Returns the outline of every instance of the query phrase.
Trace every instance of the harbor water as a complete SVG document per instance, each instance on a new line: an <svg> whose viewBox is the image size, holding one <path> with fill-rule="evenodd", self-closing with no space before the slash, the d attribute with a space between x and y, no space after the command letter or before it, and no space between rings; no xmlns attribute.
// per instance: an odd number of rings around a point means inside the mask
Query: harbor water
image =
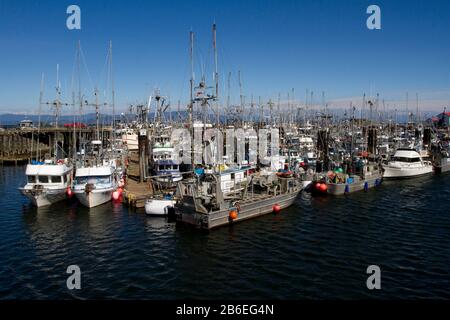
<svg viewBox="0 0 450 320"><path fill-rule="evenodd" d="M118 203L109 203L90 210L81 206L74 200L39 209L32 207L27 199L16 189L25 183L24 166L0 166L0 299L172 299L183 298L206 299L389 299L450 298L450 212L448 204L450 197L450 175L430 176L411 180L385 181L379 188L339 197L313 197L306 193L301 194L293 206L276 215L272 214L208 232L146 216L144 212L133 212ZM367 275L366 270L369 265L378 265L381 270L381 290L368 290L366 286ZM78 265L81 270L81 290L67 290L68 265Z"/></svg>

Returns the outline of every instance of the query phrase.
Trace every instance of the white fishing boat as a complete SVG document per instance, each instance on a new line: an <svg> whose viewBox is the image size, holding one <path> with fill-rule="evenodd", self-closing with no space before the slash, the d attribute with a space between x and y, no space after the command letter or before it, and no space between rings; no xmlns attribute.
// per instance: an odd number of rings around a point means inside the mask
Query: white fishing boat
<svg viewBox="0 0 450 320"><path fill-rule="evenodd" d="M123 144L127 146L127 150L131 151L135 151L138 150L138 136L136 132L132 129L130 128L126 128L128 129L124 129L122 135L122 140Z"/></svg>
<svg viewBox="0 0 450 320"><path fill-rule="evenodd" d="M417 151L413 149L406 149L401 148L396 151L392 160L387 163L383 165L384 172L383 177L392 179L399 178L404 178L415 177L433 173L433 167L431 162L423 159L421 155Z"/></svg>
<svg viewBox="0 0 450 320"><path fill-rule="evenodd" d="M75 195L80 202L80 203L89 208L95 207L108 202L112 199L113 192L117 190L118 186L117 180L115 174L115 167L113 161L109 162L105 161L104 165L88 167L81 167L76 169L72 190Z"/></svg>
<svg viewBox="0 0 450 320"><path fill-rule="evenodd" d="M317 161L317 154L314 152L308 152L304 155L304 159L308 166L315 168Z"/></svg>
<svg viewBox="0 0 450 320"><path fill-rule="evenodd" d="M19 189L26 197L30 199L33 204L38 207L47 206L65 199L66 193L70 190L70 186L73 167L67 159L62 160L64 152L59 142L59 134L55 132L54 144L52 147L53 155L48 159L41 161L40 151L39 146L36 152L36 158L31 163L27 165L25 173L27 177L27 183L24 187ZM61 90L59 80L59 65L57 65L57 73L56 98L52 103L55 111L55 128L58 128L58 117L62 103L60 99L61 95ZM33 124L31 120L24 120L20 122L20 130L34 129ZM43 90L41 88L41 98L43 94ZM40 86L43 87L43 81ZM38 126L40 128L40 120Z"/></svg>
<svg viewBox="0 0 450 320"><path fill-rule="evenodd" d="M156 181L166 186L171 186L182 180L182 175L180 172L180 162L173 158L174 152L174 148L170 141L170 135L163 134L155 138L155 142L152 151L153 157L154 169L156 176Z"/></svg>
<svg viewBox="0 0 450 320"><path fill-rule="evenodd" d="M51 160L48 160L44 162L38 162L34 161L26 167L27 182L25 186L19 189L21 193L31 200L32 204L38 207L47 206L66 199L66 194L71 182L72 166L68 164L67 160L55 162Z"/></svg>
<svg viewBox="0 0 450 320"><path fill-rule="evenodd" d="M171 207L172 209L176 203L177 202L171 198L173 197L165 197L160 199L156 198L147 199L145 203L145 211L147 215L159 216L163 216L168 214Z"/></svg>

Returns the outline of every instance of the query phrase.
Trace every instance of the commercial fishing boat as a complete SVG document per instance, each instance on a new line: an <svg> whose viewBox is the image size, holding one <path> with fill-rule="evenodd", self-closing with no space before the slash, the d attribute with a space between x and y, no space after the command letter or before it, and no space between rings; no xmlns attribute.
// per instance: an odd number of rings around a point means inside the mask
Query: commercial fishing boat
<svg viewBox="0 0 450 320"><path fill-rule="evenodd" d="M55 133L54 146L52 146L53 154L50 158L40 161L41 157L41 153L39 147L36 151L36 160L31 161L26 167L25 173L27 178L27 182L25 186L19 189L21 193L31 200L32 204L38 207L47 206L65 199L68 190L70 186L73 168L68 159L62 159L63 150L59 142L59 135ZM56 98L53 102L45 103L53 106L55 110L55 117L54 128L58 129L58 123L59 113L62 105L66 105L61 100L61 90L59 80L59 65L57 65L57 75ZM21 122L21 130L29 129L33 129L32 122L28 120ZM43 95L43 80L41 86L41 100ZM38 129L40 129L41 124L39 119ZM42 100L39 104L44 104Z"/></svg>
<svg viewBox="0 0 450 320"><path fill-rule="evenodd" d="M173 159L174 148L170 141L170 136L165 134L161 134L156 137L154 145L152 151L153 156L154 170L156 177L156 181L165 186L168 187L176 185L176 183L182 180L182 176L180 172L180 164L178 160Z"/></svg>
<svg viewBox="0 0 450 320"><path fill-rule="evenodd" d="M47 206L66 199L66 194L71 182L71 176L73 168L67 159L58 161L48 160L41 162L34 161L26 166L26 170L27 182L25 186L19 189L21 193L31 200L32 204L38 207Z"/></svg>
<svg viewBox="0 0 450 320"><path fill-rule="evenodd" d="M230 172L205 172L200 178L179 182L177 190L177 197L181 199L175 206L175 213L177 221L189 224L204 229L211 229L273 212L277 213L293 204L302 188L299 179L279 177L275 174L268 175L261 175L253 172L253 168L244 169L244 179L237 183L233 180L237 176ZM233 181L227 184L228 173Z"/></svg>
<svg viewBox="0 0 450 320"><path fill-rule="evenodd" d="M431 162L432 161L424 160L420 153L414 149L406 148L399 148L395 153L392 160L387 163L383 165L384 172L383 177L392 179L401 178L410 178L433 173L433 166Z"/></svg>
<svg viewBox="0 0 450 320"><path fill-rule="evenodd" d="M359 174L351 174L333 173L327 175L326 183L327 189L326 189L328 194L337 195L342 195L347 193L351 193L364 190L366 191L371 188L381 185L383 175L381 167L377 164L368 164L363 166Z"/></svg>
<svg viewBox="0 0 450 320"><path fill-rule="evenodd" d="M81 204L89 208L95 207L110 201L112 200L113 192L118 189L120 176L116 164L116 158L108 159L104 156L94 156L95 152L90 158L84 159L76 169L72 189L73 194L77 197ZM102 143L100 140L95 140L90 143L94 149L100 148Z"/></svg>
<svg viewBox="0 0 450 320"><path fill-rule="evenodd" d="M128 151L137 151L138 149L138 136L136 132L131 128L126 128L122 130L122 141L124 145L126 145Z"/></svg>

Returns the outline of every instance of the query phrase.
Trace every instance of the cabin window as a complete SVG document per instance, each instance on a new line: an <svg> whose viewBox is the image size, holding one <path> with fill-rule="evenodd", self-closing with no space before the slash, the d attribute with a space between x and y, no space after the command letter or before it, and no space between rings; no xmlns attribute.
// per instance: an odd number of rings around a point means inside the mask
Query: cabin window
<svg viewBox="0 0 450 320"><path fill-rule="evenodd" d="M80 185L88 183L87 182L87 177L76 177L75 179L75 183Z"/></svg>
<svg viewBox="0 0 450 320"><path fill-rule="evenodd" d="M174 165L173 168L174 170L178 170L178 165Z"/></svg>
<svg viewBox="0 0 450 320"><path fill-rule="evenodd" d="M100 184L106 184L110 183L110 176L100 176L96 177L93 178L95 178L97 183Z"/></svg>
<svg viewBox="0 0 450 320"><path fill-rule="evenodd" d="M51 182L54 183L61 183L62 179L62 177L60 176L52 176L51 178Z"/></svg>
<svg viewBox="0 0 450 320"><path fill-rule="evenodd" d="M416 157L416 158L398 157L394 157L394 161L404 162L408 162L412 163L416 162L420 162L420 158Z"/></svg>
<svg viewBox="0 0 450 320"><path fill-rule="evenodd" d="M49 181L49 177L47 176L38 176L39 183L48 183Z"/></svg>
<svg viewBox="0 0 450 320"><path fill-rule="evenodd" d="M28 183L35 183L36 179L36 177L34 176L29 175L31 176L27 176L27 179Z"/></svg>

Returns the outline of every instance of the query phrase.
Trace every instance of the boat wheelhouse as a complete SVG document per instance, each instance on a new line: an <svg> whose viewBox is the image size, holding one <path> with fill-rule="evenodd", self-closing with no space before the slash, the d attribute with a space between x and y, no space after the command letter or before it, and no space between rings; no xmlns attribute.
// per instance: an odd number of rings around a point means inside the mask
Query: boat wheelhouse
<svg viewBox="0 0 450 320"><path fill-rule="evenodd" d="M67 160L62 160L55 162L51 160L47 160L42 162L33 161L27 165L25 173L27 178L27 182L25 186L19 189L26 197L30 199L33 204L38 207L47 206L65 199L67 190L70 187L72 171L73 167L69 164Z"/></svg>
<svg viewBox="0 0 450 320"><path fill-rule="evenodd" d="M386 178L403 178L414 177L433 173L433 167L431 162L423 159L419 152L413 149L405 148L399 148L395 153L391 161L383 165L384 172L383 177Z"/></svg>
<svg viewBox="0 0 450 320"><path fill-rule="evenodd" d="M170 141L170 135L160 135L156 137L155 136L155 140L152 151L153 157L154 171L156 176L156 181L164 184L167 186L171 186L175 183L182 180L182 176L180 172L180 165L179 161L173 158L174 153L174 149Z"/></svg>
<svg viewBox="0 0 450 320"><path fill-rule="evenodd" d="M115 173L116 169L115 168L114 161L110 161L104 160L102 165L89 167L81 167L76 169L72 188L73 192L82 205L90 208L109 202L112 198L112 194L118 187L117 177Z"/></svg>

